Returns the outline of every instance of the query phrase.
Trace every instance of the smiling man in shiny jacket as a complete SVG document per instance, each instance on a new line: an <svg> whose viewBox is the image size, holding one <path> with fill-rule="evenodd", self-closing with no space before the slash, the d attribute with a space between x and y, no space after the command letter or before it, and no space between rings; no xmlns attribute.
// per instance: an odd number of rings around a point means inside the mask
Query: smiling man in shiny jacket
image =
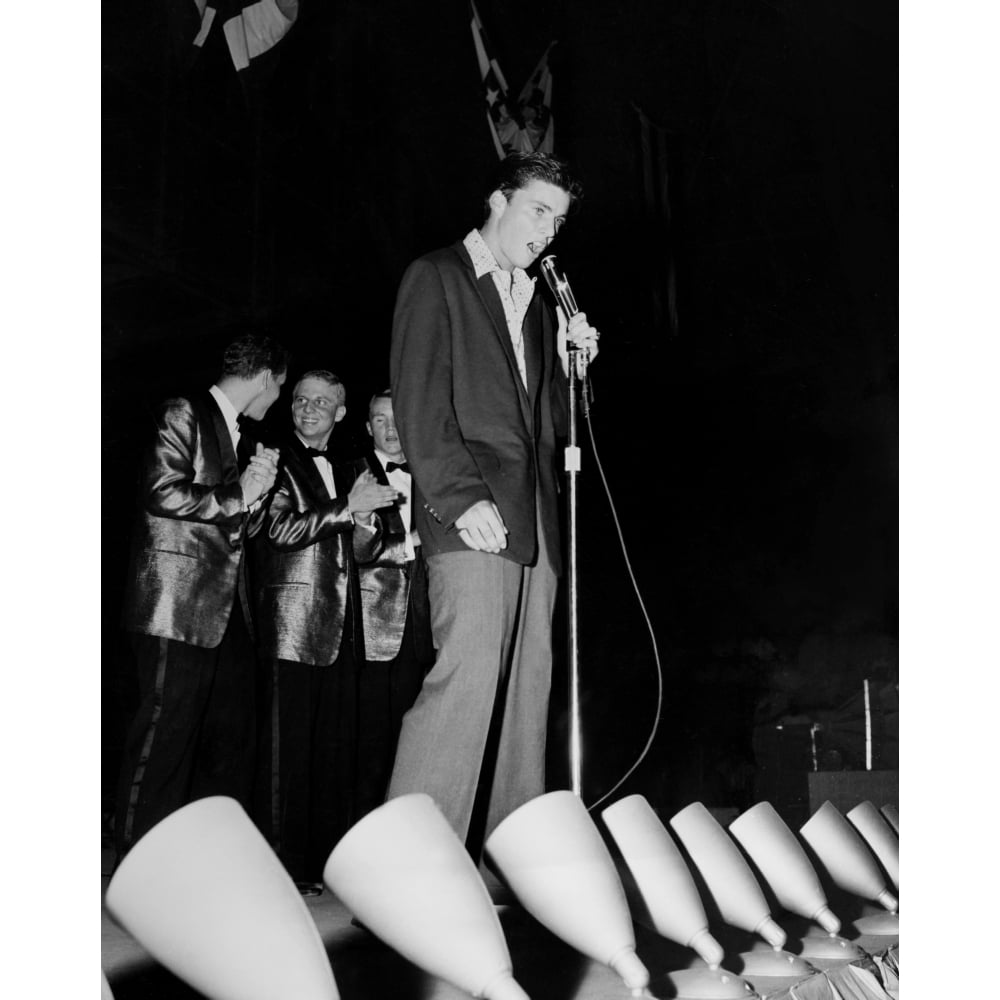
<svg viewBox="0 0 1000 1000"><path fill-rule="evenodd" d="M330 434L346 413L346 393L340 378L325 369L304 373L291 393L293 430L281 444L281 467L253 553L253 584L258 622L258 649L270 675L270 713L260 752L262 806L256 814L272 845L303 893L320 892L323 864L339 837L353 824L357 815L357 684L364 660L356 562L372 560L381 548L381 527L372 515L375 509L392 503L396 493L366 472L355 480L352 469L335 464L328 450Z"/></svg>

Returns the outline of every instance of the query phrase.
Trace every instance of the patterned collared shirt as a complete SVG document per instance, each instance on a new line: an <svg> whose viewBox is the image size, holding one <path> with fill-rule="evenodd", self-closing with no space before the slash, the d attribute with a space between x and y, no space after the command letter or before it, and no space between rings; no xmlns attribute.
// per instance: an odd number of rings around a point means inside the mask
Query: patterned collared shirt
<svg viewBox="0 0 1000 1000"><path fill-rule="evenodd" d="M502 304L522 383L527 387L527 381L523 335L523 321L534 292L535 279L528 276L524 269L516 268L510 274L501 268L478 230L472 229L463 242L471 257L477 279L486 274L490 274L498 291Z"/></svg>

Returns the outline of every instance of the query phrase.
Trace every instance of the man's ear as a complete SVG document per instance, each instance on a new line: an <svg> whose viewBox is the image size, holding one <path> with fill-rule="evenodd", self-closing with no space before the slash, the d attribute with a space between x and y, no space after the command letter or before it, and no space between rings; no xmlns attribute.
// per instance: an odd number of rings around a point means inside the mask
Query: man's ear
<svg viewBox="0 0 1000 1000"><path fill-rule="evenodd" d="M335 413L334 419L334 423L340 422L345 416L347 411L345 405L339 405Z"/></svg>
<svg viewBox="0 0 1000 1000"><path fill-rule="evenodd" d="M490 194L488 202L493 213L499 217L503 214L508 204L507 200L501 190L497 189Z"/></svg>

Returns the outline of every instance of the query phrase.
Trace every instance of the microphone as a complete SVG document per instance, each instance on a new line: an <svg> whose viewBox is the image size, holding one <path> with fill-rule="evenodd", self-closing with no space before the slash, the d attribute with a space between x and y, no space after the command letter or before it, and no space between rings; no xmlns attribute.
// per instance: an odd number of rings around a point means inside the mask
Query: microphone
<svg viewBox="0 0 1000 1000"><path fill-rule="evenodd" d="M546 281L556 300L562 307L568 319L580 311L567 279L559 267L554 254L550 254L541 259L540 266Z"/></svg>
<svg viewBox="0 0 1000 1000"><path fill-rule="evenodd" d="M568 320L580 311L567 279L559 267L554 254L550 254L541 259L540 266L546 281L554 297L563 310ZM592 390L586 377L590 351L578 349L574 343L568 342L568 357L572 360L569 366L571 380L574 375L584 381L584 390L581 398L584 414L589 414L589 406L592 399Z"/></svg>

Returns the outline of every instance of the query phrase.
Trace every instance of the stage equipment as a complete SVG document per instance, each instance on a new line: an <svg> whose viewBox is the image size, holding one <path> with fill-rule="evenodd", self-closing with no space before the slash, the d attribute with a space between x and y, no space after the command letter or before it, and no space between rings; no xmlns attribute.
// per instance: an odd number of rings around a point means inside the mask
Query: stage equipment
<svg viewBox="0 0 1000 1000"><path fill-rule="evenodd" d="M725 956L722 947L710 933L704 907L690 871L671 835L643 796L633 794L605 809L601 814L635 882L640 899L650 920L649 925L661 935L695 951L711 967L718 967Z"/></svg>
<svg viewBox="0 0 1000 1000"><path fill-rule="evenodd" d="M570 347L568 369L568 416L567 441L564 451L567 482L567 598L568 607L567 638L569 717L569 765L571 789L578 796L582 796L582 737L580 715L579 671L578 568L578 500L577 477L582 465L577 430L577 402L581 401L585 418L589 413L589 388L587 380L588 351ZM558 266L555 256L550 254L539 262L542 273L553 295L568 319L580 312L568 282Z"/></svg>
<svg viewBox="0 0 1000 1000"><path fill-rule="evenodd" d="M334 848L325 865L324 880L332 892L377 936L418 967L473 995L491 1000L528 1000L528 996L513 978L509 950L491 898L468 852L429 795L420 792L393 798L357 822Z"/></svg>
<svg viewBox="0 0 1000 1000"><path fill-rule="evenodd" d="M611 966L634 995L641 996L650 979L648 971L637 956L635 938L626 898L613 860L595 824L577 795L569 791L556 791L539 796L518 808L500 823L485 842L486 855L528 912L557 936L588 957Z"/></svg>
<svg viewBox="0 0 1000 1000"><path fill-rule="evenodd" d="M753 989L736 975L720 968L724 955L723 948L710 933L704 907L691 873L671 835L643 795L631 795L604 809L601 816L621 853L634 882L636 891L631 897L634 918L663 936L695 951L709 967L681 970L667 974L669 980L679 998L695 997L716 1000L746 996Z"/></svg>
<svg viewBox="0 0 1000 1000"><path fill-rule="evenodd" d="M800 829L801 835L824 867L835 885L847 892L879 903L892 913L898 909L898 900L889 890L879 866L861 835L831 803L827 800Z"/></svg>
<svg viewBox="0 0 1000 1000"><path fill-rule="evenodd" d="M108 886L104 902L110 915L160 963L210 1000L272 1000L276 997L294 997L298 1000L338 1000L339 996L328 957L314 921L288 873L241 806L231 797L215 796L194 801L166 817L144 835L123 859Z"/></svg>
<svg viewBox="0 0 1000 1000"><path fill-rule="evenodd" d="M899 842L898 837L882 814L870 801L864 801L847 812L846 817L858 831L866 842L889 877L894 888L899 891Z"/></svg>
<svg viewBox="0 0 1000 1000"><path fill-rule="evenodd" d="M826 932L828 936L808 936L803 938L801 955L804 959L850 961L864 957L861 949L840 936L841 922L832 911L817 874L801 844L770 803L762 801L745 812L729 825L729 832L742 847L783 909L813 921Z"/></svg>
<svg viewBox="0 0 1000 1000"><path fill-rule="evenodd" d="M703 804L695 802L681 810L669 822L702 877L712 899L726 923L758 935L770 946L769 950L753 950L739 954L743 963L741 975L803 978L816 970L802 959L782 950L787 939L785 931L774 921L761 888L748 864L733 840Z"/></svg>
<svg viewBox="0 0 1000 1000"><path fill-rule="evenodd" d="M898 808L892 804L887 804L882 806L881 813L896 833L899 836L899 815Z"/></svg>
<svg viewBox="0 0 1000 1000"><path fill-rule="evenodd" d="M770 803L761 802L745 812L730 824L729 832L737 840L760 871L781 906L788 911L815 921L830 934L839 934L841 922L831 910L816 873L801 845Z"/></svg>
<svg viewBox="0 0 1000 1000"><path fill-rule="evenodd" d="M880 903L889 913L862 917L852 923L860 932L889 936L898 936L898 899L890 892L878 863L860 834L836 808L830 801L825 801L801 829L800 833L831 880L837 887L853 895Z"/></svg>

